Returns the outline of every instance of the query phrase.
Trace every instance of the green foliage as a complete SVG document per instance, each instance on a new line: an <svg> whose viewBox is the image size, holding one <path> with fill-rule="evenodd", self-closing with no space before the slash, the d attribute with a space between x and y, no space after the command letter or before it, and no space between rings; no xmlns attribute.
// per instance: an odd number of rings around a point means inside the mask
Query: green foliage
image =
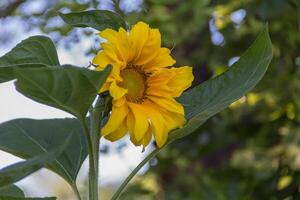
<svg viewBox="0 0 300 200"><path fill-rule="evenodd" d="M52 162L47 163L46 167L55 172L65 179L69 184L74 185L76 180L77 175L80 168L87 155L87 150L86 143L82 129L79 123L76 119L54 119L44 120L22 119L17 119L0 124L0 149L22 158L25 159L29 159L40 154L48 152L52 149L55 149L63 141L70 137L70 140L66 147L59 157L58 157Z"/></svg>
<svg viewBox="0 0 300 200"><path fill-rule="evenodd" d="M19 188L15 185L8 185L10 186L1 187L0 190L0 198L1 200L1 196L19 197L25 197L24 194L24 192Z"/></svg>
<svg viewBox="0 0 300 200"><path fill-rule="evenodd" d="M272 44L269 37L267 28L266 26L254 43L252 45L241 57L238 62L231 66L228 71L217 77L209 80L198 86L184 93L178 100L184 105L187 119L190 119L184 127L175 131L171 135L171 139L176 138L175 139L183 137L193 132L201 126L207 119L229 106L229 105L243 96L259 82L265 73L272 58Z"/></svg>
<svg viewBox="0 0 300 200"><path fill-rule="evenodd" d="M9 81L16 78L14 71L18 68L32 68L37 67L54 66L59 65L59 62L56 50L54 45L50 38L43 36L33 36L25 40L20 43L9 52L0 58L0 83L3 82Z"/></svg>
<svg viewBox="0 0 300 200"><path fill-rule="evenodd" d="M16 74L17 80L15 84L18 91L26 96L31 98L41 103L61 109L70 113L80 119L84 119L99 90L109 74L112 67L107 67L104 71L98 72L82 68L70 66L63 66L61 67L47 67L31 69L18 69Z"/></svg>
<svg viewBox="0 0 300 200"><path fill-rule="evenodd" d="M181 138L173 145L169 145L157 158L159 164L151 167L143 182L135 182L126 193L126 199L203 199L208 200L299 199L299 146L300 142L299 133L300 91L299 54L300 50L299 19L300 4L296 0L252 1L242 1L230 0L216 1L206 0L202 1L194 0L184 2L171 0L145 0L145 12L130 14L127 18L130 24L142 20L148 22L152 26L160 29L164 46L173 47L172 53L178 61L178 65L187 64L194 67L196 77L194 88L184 94L180 99L185 105L187 115L190 120L184 129L174 131L173 138ZM38 101L72 113L83 118L90 104L83 109L63 101L65 96L58 92L59 97L49 99L45 91L49 92L51 83L50 79L56 77L57 70L59 64L46 63L36 66L45 68L25 70L27 63L23 63L20 71L12 67L8 68L2 67L0 57L0 82L17 78L17 87L21 81L21 91ZM47 33L57 30L62 36L72 33L70 26L47 28L47 21L56 16L56 11L65 8L76 11L98 6L97 1L80 4L63 0L56 3L44 13L37 13L33 16L21 16L27 19L38 16L41 30ZM92 27L101 30L105 27L120 28L114 24L99 24L104 19L114 19L120 16L98 17L94 14L87 18L86 13L61 14L65 21L73 26ZM261 79L271 58L271 45L265 29L251 48L226 72L219 76L227 67L229 59L237 56L248 46L264 25L265 21L269 21L270 34L273 42L274 58L270 69L261 83L250 94L245 94ZM71 151L72 165L68 171L72 179L68 178L59 167L52 163L48 167L66 179L74 181L78 172L75 164L76 153ZM21 126L34 134L51 134L46 131L37 131L56 129L45 120L45 129L37 129L39 121L29 121L30 127ZM232 14L242 8L247 16L240 22L234 22ZM57 130L57 142L73 130L67 124L65 130ZM47 74L53 71L53 75L40 78L35 75L35 82L31 82L31 73L37 72ZM224 39L218 44L211 43L211 37L218 32ZM3 139L0 130L0 143L13 142L9 145L18 146L17 141ZM151 179L154 184L150 187L146 183L149 174L154 175ZM231 106L203 124L210 117L229 105ZM9 130L16 133L21 131L10 126ZM59 82L67 82L62 74ZM9 59L5 65L9 66L14 62ZM73 145L77 145L84 140L78 139ZM127 26L122 19L119 26ZM64 159L58 161L68 166ZM81 134L81 127L74 132ZM64 120L58 120L58 124L64 124ZM21 157L29 158L33 155L23 155ZM74 128L80 125L74 121ZM203 80L209 80L198 86ZM68 92L64 85L63 92ZM235 103L230 103L244 96ZM188 137L181 137L193 132ZM38 88L41 84L44 89ZM51 135L56 135L53 130Z"/></svg>
<svg viewBox="0 0 300 200"><path fill-rule="evenodd" d="M67 146L70 137L63 143L65 144L61 145L50 151L31 158L25 161L24 161L11 165L0 170L0 187L6 186L16 182L20 180L38 170L45 166L46 163L50 163L54 161L63 151Z"/></svg>
<svg viewBox="0 0 300 200"><path fill-rule="evenodd" d="M118 14L117 13L106 10L88 10L90 11L76 12L69 13L67 14L59 13L60 17L67 23L75 27L91 27L99 31L109 28L117 30L121 27L125 28L126 30L126 23L122 17Z"/></svg>

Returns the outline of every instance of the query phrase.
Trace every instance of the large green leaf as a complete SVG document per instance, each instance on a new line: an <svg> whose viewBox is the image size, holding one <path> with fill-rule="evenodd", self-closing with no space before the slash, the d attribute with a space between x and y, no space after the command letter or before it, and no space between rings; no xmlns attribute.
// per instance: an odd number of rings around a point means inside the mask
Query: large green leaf
<svg viewBox="0 0 300 200"><path fill-rule="evenodd" d="M72 66L64 66L60 67L49 67L26 69L20 69L16 70L16 74L17 80L15 84L17 90L26 96L41 103L66 111L81 119L85 119L86 114L102 85L110 73L111 67L107 67L104 71L99 72Z"/></svg>
<svg viewBox="0 0 300 200"><path fill-rule="evenodd" d="M54 45L50 38L43 36L34 36L24 40L15 47L9 52L0 58L0 83L11 80L15 78L14 71L15 68L28 67L41 67L49 65L49 66L54 65L59 65L59 62L56 50Z"/></svg>
<svg viewBox="0 0 300 200"><path fill-rule="evenodd" d="M70 137L68 137L68 138L62 145L58 146L50 151L31 158L25 161L22 161L4 168L0 170L0 187L6 186L14 183L22 179L40 169L46 165L46 163L50 163L54 161L63 151L67 146L68 143L70 139Z"/></svg>
<svg viewBox="0 0 300 200"><path fill-rule="evenodd" d="M75 12L64 14L60 13L61 18L67 23L75 27L91 27L96 29L100 31L104 29L109 28L117 30L121 27L126 28L126 23L122 17L118 14L107 10L89 10L91 11Z"/></svg>
<svg viewBox="0 0 300 200"><path fill-rule="evenodd" d="M25 197L24 194L24 192L19 188L15 185L7 185L9 186L1 187L0 190L0 198L1 200L1 196L17 197Z"/></svg>
<svg viewBox="0 0 300 200"><path fill-rule="evenodd" d="M268 32L267 25L248 50L242 55L238 61L229 68L226 72L215 78L207 81L183 94L178 100L184 105L187 119L189 119L188 123L181 129L176 130L171 134L171 138L180 138L193 132L205 122L209 118L229 106L229 105L243 96L248 92L261 80L267 69L272 58L272 44Z"/></svg>
<svg viewBox="0 0 300 200"><path fill-rule="evenodd" d="M73 186L75 186L76 177L81 166L87 155L87 149L84 134L82 133L82 129L77 119L52 119L44 120L22 119L17 119L0 124L0 149L22 158L27 159L43 153L48 152L60 144L70 136L71 136L69 144L59 157L51 163L48 163L46 167L60 175Z"/></svg>

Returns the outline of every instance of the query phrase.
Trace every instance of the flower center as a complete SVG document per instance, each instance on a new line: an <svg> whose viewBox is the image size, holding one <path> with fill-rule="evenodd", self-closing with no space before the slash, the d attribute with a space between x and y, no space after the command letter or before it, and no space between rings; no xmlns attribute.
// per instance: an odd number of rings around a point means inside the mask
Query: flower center
<svg viewBox="0 0 300 200"><path fill-rule="evenodd" d="M143 70L140 69L139 66L131 65L127 65L127 68L126 68L120 72L123 79L123 81L119 85L124 88L128 89L128 91L126 95L126 99L131 102L138 103L142 103L145 98L146 90L146 83L147 77Z"/></svg>

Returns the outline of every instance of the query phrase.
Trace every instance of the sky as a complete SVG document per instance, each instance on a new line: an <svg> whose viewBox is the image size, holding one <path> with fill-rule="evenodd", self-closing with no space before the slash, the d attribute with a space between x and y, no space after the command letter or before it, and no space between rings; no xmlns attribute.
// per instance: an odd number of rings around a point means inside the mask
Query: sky
<svg viewBox="0 0 300 200"><path fill-rule="evenodd" d="M108 146L110 149L110 153L101 155L100 164L100 174L101 184L104 186L112 184L117 184L126 177L150 150L149 147L146 152L142 153L142 148L133 146L130 142L128 138L124 138L121 142L113 143L102 139L101 144L103 146ZM72 117L70 114L51 107L46 106L31 100L16 91L12 80L6 83L0 84L0 123L17 118L30 118L39 119ZM60 194L61 188L65 188L66 184L60 177L48 170L43 169L19 182L16 184L19 186L25 191L26 195L31 197L38 196L56 196ZM87 38L82 40L79 44L74 44L68 51L62 47L57 48L58 53L61 64L73 64L79 66L87 66L89 62L92 58L84 55L83 49L87 49L91 46L93 41ZM30 32L26 32L18 20L10 20L8 28L14 28L14 39L8 44L0 46L0 57L9 51L18 43L30 36L42 34L37 30L33 30ZM1 168L22 160L18 158L2 151L0 151L0 168ZM79 187L83 185L87 177L88 169L87 161L85 162L78 176L78 183ZM68 189L64 189L66 194L71 193L69 186ZM141 172L142 174L147 169L147 165ZM57 199L66 199L65 197L61 196ZM121 152L119 148L125 146ZM0 32L0 38L1 36L1 31L5 31L3 28ZM0 22L0 27L4 24ZM71 195L71 199L75 199Z"/></svg>

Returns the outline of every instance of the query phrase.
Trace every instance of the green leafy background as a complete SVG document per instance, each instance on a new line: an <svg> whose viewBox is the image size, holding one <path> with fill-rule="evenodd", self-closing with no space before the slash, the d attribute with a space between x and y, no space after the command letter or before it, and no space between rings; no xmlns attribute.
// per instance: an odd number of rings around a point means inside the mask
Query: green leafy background
<svg viewBox="0 0 300 200"><path fill-rule="evenodd" d="M257 87L227 109L209 120L192 134L172 144L161 153L145 176L136 178L124 194L123 199L206 199L211 200L235 199L239 200L262 199L298 199L299 171L299 118L298 114L300 109L299 100L300 79L299 68L300 45L299 22L300 6L298 0L274 0L271 4L269 0L255 1L244 0L240 1L231 0L215 1L205 0L201 1L193 0L184 2L176 0L147 0L143 5L141 12L127 14L126 18L130 25L141 19L160 29L163 37L163 45L170 48L174 47L172 52L177 61L177 65L189 65L194 67L194 71L197 76L194 86L205 80L215 77L228 69L228 59L238 56L247 49L268 21L270 34L273 44L274 57L266 75ZM79 4L66 1L60 1L50 7L48 13L37 13L33 16L23 14L16 11L9 15L19 15L30 24L30 16L39 19L38 25L43 32L48 33L58 32L62 35L66 35L74 42L78 41L78 32L69 25L51 28L47 28L46 24L62 8L68 8L74 11L81 11L89 7L96 7L97 1ZM222 34L224 38L220 44L212 43L211 38L213 34L209 25L214 22L217 33ZM237 23L232 20L232 13L241 9L246 10L246 16L241 23ZM104 199L108 199L115 186L105 188ZM85 53L93 55L97 50L93 47ZM62 45L65 41L60 36L55 41ZM85 30L86 37L93 37L90 30ZM236 84L243 85L242 77ZM222 91L226 93L226 87Z"/></svg>

